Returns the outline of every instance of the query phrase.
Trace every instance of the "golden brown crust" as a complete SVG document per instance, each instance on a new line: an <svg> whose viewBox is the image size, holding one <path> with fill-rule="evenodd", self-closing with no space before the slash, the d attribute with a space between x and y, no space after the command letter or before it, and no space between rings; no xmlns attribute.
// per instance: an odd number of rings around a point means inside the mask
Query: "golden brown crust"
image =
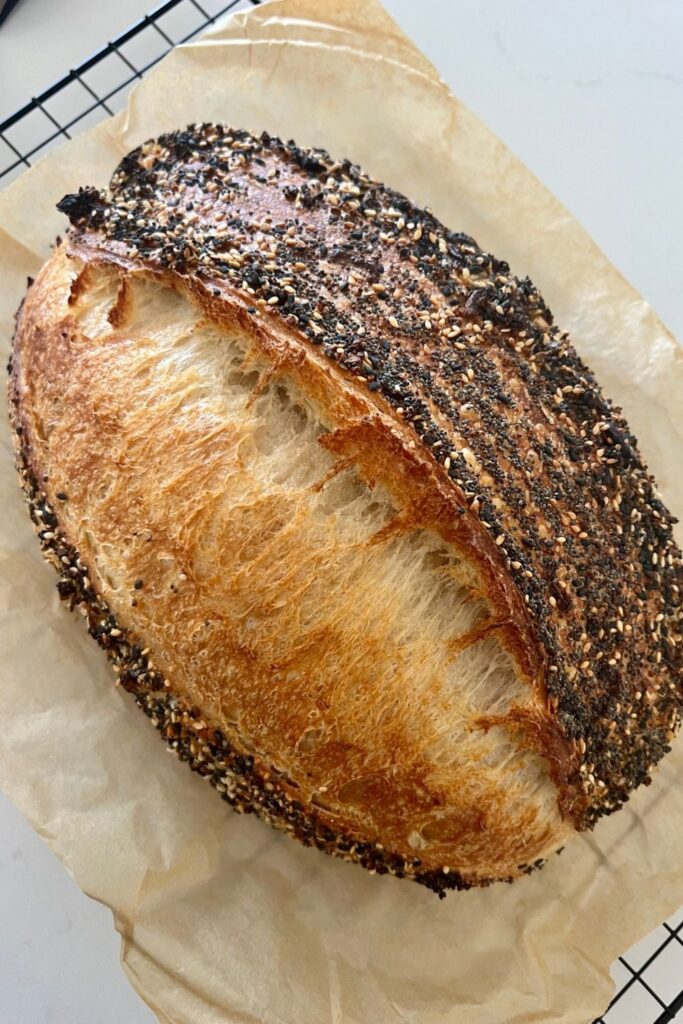
<svg viewBox="0 0 683 1024"><path fill-rule="evenodd" d="M494 634L513 655L529 697L475 719L477 730L504 730L516 746L543 756L566 814L579 828L620 804L666 750L680 715L680 560L671 538L671 518L656 497L626 425L610 406L529 283L511 278L507 267L350 166L270 140L206 125L152 142L125 159L105 196L90 190L63 201L76 230L31 291L17 329L12 385L15 411L30 475L46 480L44 490L68 542L76 529L61 512L53 480L68 479L75 505L88 510L87 481L105 466L104 448L124 435L126 357L114 346L103 346L98 365L111 376L111 395L81 343L83 325L59 307L67 250L73 271L68 300L75 311L101 283L98 267L110 266L119 284L107 318L114 338L133 314L135 281L154 280L177 289L216 329L248 336L252 358L264 367L256 391L280 376L292 381L323 412L328 431L320 440L334 461L333 474L352 463L366 482L378 482L400 510L376 535L378 545L421 528L434 532L472 563L492 615L487 624L475 623L450 643L455 653ZM365 770L363 800L387 806L381 827L399 843L401 816L425 814L420 790L460 813L460 832L478 837L460 882L507 876L562 842L568 830L557 820L530 817L528 855L505 861L509 808L492 815L485 828L472 817L472 798L459 800L438 788L413 751L390 778ZM65 414L79 431L57 450L40 439L41 417ZM316 812L326 828L363 838L362 818L322 807ZM290 705L274 727L284 756L296 715ZM328 774L354 757L331 745L326 751ZM183 666L158 644L166 676L173 681ZM144 619L131 611L121 625L139 635ZM164 621L173 622L179 600L157 608ZM253 669L235 649L231 656L246 677ZM391 853L405 859L406 850L395 844ZM100 523L99 546L109 539ZM404 725L400 745L410 747ZM73 411L82 402L82 424Z"/></svg>
<svg viewBox="0 0 683 1024"><path fill-rule="evenodd" d="M160 673L153 668L149 657L130 633L122 628L90 583L85 564L59 528L59 520L33 474L22 428L16 424L17 405L13 403L9 411L15 431L18 469L24 494L46 559L54 565L59 575L58 592L71 609L78 608L87 620L89 631L113 665L118 683L133 695L139 707L148 716L168 745L192 770L207 780L238 813L255 813L264 821L302 843L349 862L358 863L372 874L393 876L417 882L444 897L448 891L472 888L475 880L447 867L425 868L419 856L403 856L385 848L381 842L366 842L332 827L323 814L302 805L278 774L249 754L233 748L221 730L207 725L199 708L187 704L173 694ZM481 887L502 880L511 882L517 875L530 873L544 864L542 858L518 865L509 879L478 877L475 883Z"/></svg>

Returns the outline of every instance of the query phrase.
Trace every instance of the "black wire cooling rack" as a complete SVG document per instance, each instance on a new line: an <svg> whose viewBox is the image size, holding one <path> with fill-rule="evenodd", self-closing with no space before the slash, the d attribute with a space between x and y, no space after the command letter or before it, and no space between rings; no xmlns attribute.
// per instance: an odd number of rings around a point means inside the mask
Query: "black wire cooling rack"
<svg viewBox="0 0 683 1024"><path fill-rule="evenodd" d="M6 184L55 145L123 108L131 87L175 45L188 41L227 12L256 6L261 0L167 0L0 123L0 187ZM617 991L608 1009L594 1024L669 1024L683 1008L683 909L616 961L612 969Z"/></svg>
<svg viewBox="0 0 683 1024"><path fill-rule="evenodd" d="M149 13L0 123L0 188L65 138L69 138L124 108L130 88L174 46L188 41L228 12L257 6L262 0L166 0Z"/></svg>

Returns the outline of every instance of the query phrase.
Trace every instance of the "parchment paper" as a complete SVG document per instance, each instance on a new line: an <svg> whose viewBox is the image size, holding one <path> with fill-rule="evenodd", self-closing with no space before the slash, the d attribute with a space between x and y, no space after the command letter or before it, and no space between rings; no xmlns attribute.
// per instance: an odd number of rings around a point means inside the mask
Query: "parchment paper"
<svg viewBox="0 0 683 1024"><path fill-rule="evenodd" d="M123 939L123 963L131 982L163 1021L175 1024L437 1024L525 1024L548 1021L585 1024L605 1008L612 990L607 970L613 958L683 902L683 746L678 742L650 788L638 792L626 809L577 840L541 872L508 886L437 898L417 886L377 877L302 848L252 819L236 816L184 766L165 754L160 740L126 695L114 689L109 668L79 622L57 606L53 570L43 565L14 477L7 430L3 430L0 475L1 527L0 783L88 894L110 906ZM282 135L350 158L509 261L518 274L530 274L612 397L623 405L670 507L683 514L683 363L680 350L653 312L612 267L574 220L517 159L450 94L429 64L373 0L275 0L173 52L136 88L126 112L60 148L0 195L0 334L6 352L27 274L35 273L64 222L53 204L80 184L104 184L118 159L148 136L198 120L213 119Z"/></svg>

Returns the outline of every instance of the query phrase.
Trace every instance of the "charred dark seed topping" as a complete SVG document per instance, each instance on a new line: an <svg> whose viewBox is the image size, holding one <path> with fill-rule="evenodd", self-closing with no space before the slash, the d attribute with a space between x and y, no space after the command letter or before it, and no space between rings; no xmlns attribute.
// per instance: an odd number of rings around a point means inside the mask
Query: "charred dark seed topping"
<svg viewBox="0 0 683 1024"><path fill-rule="evenodd" d="M209 295L226 287L241 294L251 314L283 320L355 377L414 430L496 542L498 555L521 595L546 663L544 685L548 704L573 753L575 767L569 811L579 827L620 806L634 787L649 780L652 766L665 754L680 723L683 695L681 648L681 559L672 537L673 518L661 502L621 412L603 397L594 377L560 330L532 282L511 275L509 265L481 249L469 236L445 229L429 211L417 209L403 196L366 177L356 165L264 135L203 123L146 143L123 159L106 192L86 189L61 201L77 237L100 238L108 251L203 281Z"/></svg>

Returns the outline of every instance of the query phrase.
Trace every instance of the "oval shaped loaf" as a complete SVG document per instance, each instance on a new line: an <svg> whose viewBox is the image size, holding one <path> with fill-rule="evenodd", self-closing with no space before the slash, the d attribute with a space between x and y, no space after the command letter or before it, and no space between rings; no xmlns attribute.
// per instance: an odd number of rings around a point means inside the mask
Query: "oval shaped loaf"
<svg viewBox="0 0 683 1024"><path fill-rule="evenodd" d="M571 834L619 807L669 748L683 705L680 652L681 564L671 525L621 413L608 402L529 281L514 278L506 265L348 163L271 138L206 123L149 142L123 159L106 192L86 188L59 204L73 225L28 292L18 319L11 366L11 405L21 476L43 547L60 572L59 593L83 611L119 677L170 744L238 810L254 812L303 841L377 871L415 879L438 891L516 877L563 845Z"/></svg>

